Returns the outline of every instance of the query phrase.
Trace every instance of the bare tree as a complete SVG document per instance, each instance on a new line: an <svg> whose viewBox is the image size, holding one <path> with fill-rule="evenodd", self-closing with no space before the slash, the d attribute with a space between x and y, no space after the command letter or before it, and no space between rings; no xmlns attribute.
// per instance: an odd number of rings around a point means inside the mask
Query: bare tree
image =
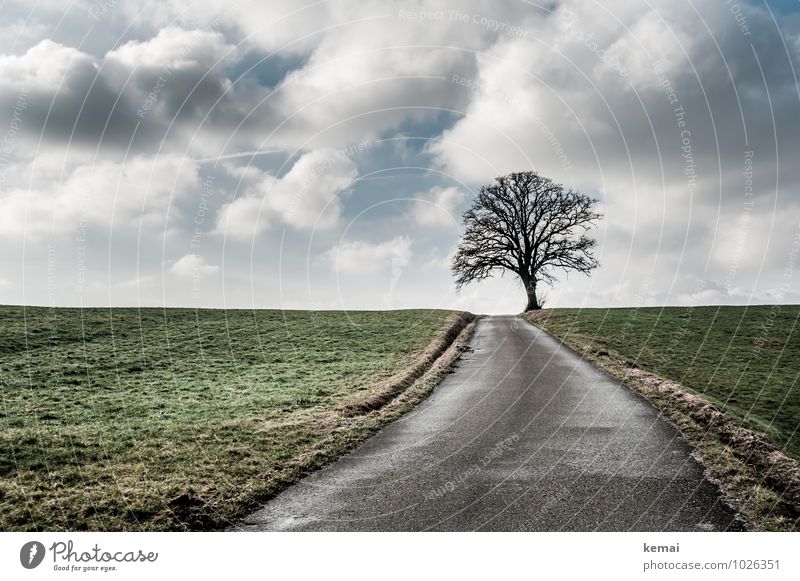
<svg viewBox="0 0 800 581"><path fill-rule="evenodd" d="M597 242L585 234L601 216L593 210L597 200L556 183L532 171L526 171L496 178L495 183L481 188L471 207L463 216L465 230L451 265L458 290L470 282L484 280L497 271L510 270L519 276L526 291L528 300L526 310L540 309L543 304L541 293L542 284L554 284L556 272L573 270L587 274L599 265L592 252Z"/></svg>

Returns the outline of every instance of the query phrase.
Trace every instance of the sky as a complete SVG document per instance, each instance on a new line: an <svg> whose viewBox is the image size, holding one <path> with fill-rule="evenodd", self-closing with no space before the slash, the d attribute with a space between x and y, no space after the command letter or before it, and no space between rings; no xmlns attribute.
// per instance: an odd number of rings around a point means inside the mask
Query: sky
<svg viewBox="0 0 800 581"><path fill-rule="evenodd" d="M461 308L480 313L515 313L525 305L523 289L511 273L456 291L448 265L461 231L461 216L481 186L508 172L533 170L598 199L603 218L593 232L601 265L591 276L567 274L545 292L548 307L580 307L784 303L800 303L800 87L800 3L690 0L444 1L160 1L117 0L7 2L0 6L0 304L63 306L160 306L307 309Z"/></svg>

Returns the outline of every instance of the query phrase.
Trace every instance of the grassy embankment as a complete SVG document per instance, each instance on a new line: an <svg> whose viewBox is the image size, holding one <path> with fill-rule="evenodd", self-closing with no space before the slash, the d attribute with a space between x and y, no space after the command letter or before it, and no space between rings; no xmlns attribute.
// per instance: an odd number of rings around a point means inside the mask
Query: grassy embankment
<svg viewBox="0 0 800 581"><path fill-rule="evenodd" d="M796 462L800 457L800 306L783 305L746 307L696 307L546 310L526 316L535 324L619 377L653 401L692 440L712 474L758 526L770 529L792 529L798 527L800 488ZM755 437L738 426L751 430L764 438ZM647 372L672 381L665 382Z"/></svg>
<svg viewBox="0 0 800 581"><path fill-rule="evenodd" d="M177 530L222 528L304 474L345 452L422 399L445 372L471 327L448 349L455 336L465 327L469 317L448 311L338 312L227 311L178 309L63 309L0 307L0 530Z"/></svg>

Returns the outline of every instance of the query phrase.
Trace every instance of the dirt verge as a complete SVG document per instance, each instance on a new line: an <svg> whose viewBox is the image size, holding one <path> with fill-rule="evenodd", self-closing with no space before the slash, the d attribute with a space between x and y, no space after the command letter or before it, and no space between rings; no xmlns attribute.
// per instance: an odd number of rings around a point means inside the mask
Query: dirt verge
<svg viewBox="0 0 800 581"><path fill-rule="evenodd" d="M460 334L476 317L470 313L460 312L455 314L448 327L443 334L432 342L418 357L411 367L403 370L385 381L374 386L366 393L360 393L337 407L337 411L350 415L357 415L380 409L386 405L426 373L447 351Z"/></svg>
<svg viewBox="0 0 800 581"><path fill-rule="evenodd" d="M467 349L475 328L478 317L468 312L456 312L448 325L416 359L411 366L380 383L344 402L309 426L309 431L326 435L303 453L288 460L280 471L264 475L264 485L257 490L242 491L241 496L231 503L229 498L224 502L191 503L187 505L191 512L182 519L194 530L216 530L228 528L288 487L310 473L325 466L356 447L387 424L409 411L431 393L446 375L451 372L460 355Z"/></svg>

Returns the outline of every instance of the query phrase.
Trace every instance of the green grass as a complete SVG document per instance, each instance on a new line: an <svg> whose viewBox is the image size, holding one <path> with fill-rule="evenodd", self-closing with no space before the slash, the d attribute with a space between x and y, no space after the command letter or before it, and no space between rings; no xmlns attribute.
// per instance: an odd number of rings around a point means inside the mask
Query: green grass
<svg viewBox="0 0 800 581"><path fill-rule="evenodd" d="M554 309L537 314L535 323L556 337L615 354L643 369L679 382L692 391L721 406L729 416L741 424L764 435L791 456L800 460L800 382L800 305L742 307L693 307L594 309Z"/></svg>
<svg viewBox="0 0 800 581"><path fill-rule="evenodd" d="M340 425L333 411L380 381L412 365L419 354L443 331L453 315L448 311L416 310L386 312L236 311L177 309L64 309L0 307L0 530L168 530L220 528L249 504L272 494L310 467L315 452L340 453L358 439Z"/></svg>

